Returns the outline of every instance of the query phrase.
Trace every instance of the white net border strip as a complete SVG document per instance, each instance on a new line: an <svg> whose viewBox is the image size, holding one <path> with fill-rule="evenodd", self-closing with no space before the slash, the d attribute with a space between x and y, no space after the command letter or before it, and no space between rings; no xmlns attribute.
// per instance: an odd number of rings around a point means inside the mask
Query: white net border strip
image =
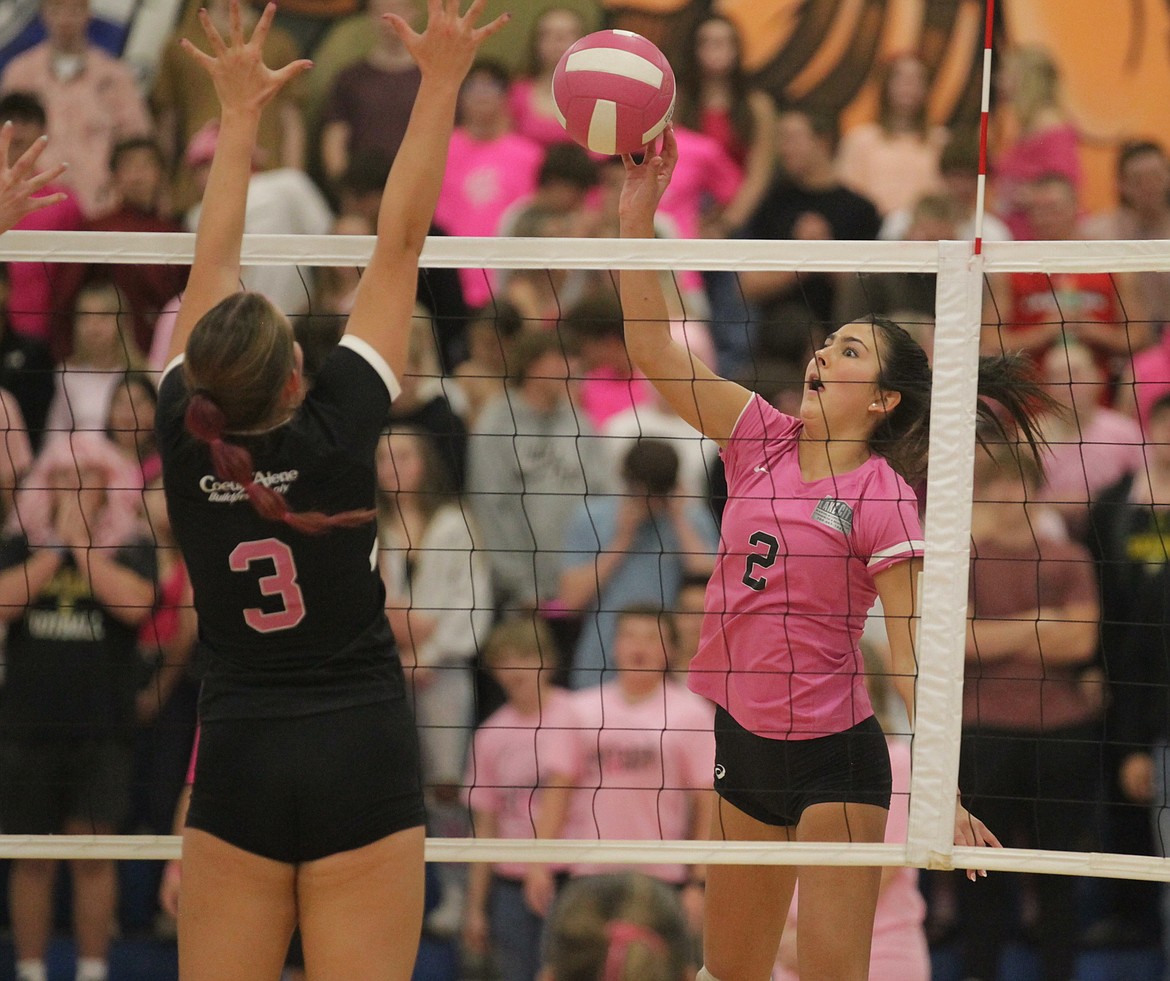
<svg viewBox="0 0 1170 981"><path fill-rule="evenodd" d="M682 842L428 840L427 855L431 861L588 861L637 864L650 860L718 864L907 865L930 868L963 867L1170 881L1170 860L1114 854L954 847L953 820L961 725L961 695L975 417L974 396L984 274L1018 271L1170 271L1170 242L987 243L984 255L975 257L970 242L914 243L497 239L429 239L421 261L425 267L788 270L815 272L937 272L935 375L931 433L925 565L919 649L918 699L908 839L905 845L813 843L778 844ZM190 262L193 235L14 232L0 238L0 261ZM164 836L0 836L0 857L171 859L179 854L179 838ZM372 238L337 236L244 236L244 264L363 265L372 248Z"/></svg>

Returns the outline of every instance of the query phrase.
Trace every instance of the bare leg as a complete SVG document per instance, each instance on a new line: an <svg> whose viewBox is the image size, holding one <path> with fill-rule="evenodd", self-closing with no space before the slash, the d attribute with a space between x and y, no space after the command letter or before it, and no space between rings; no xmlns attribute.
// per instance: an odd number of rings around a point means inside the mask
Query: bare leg
<svg viewBox="0 0 1170 981"><path fill-rule="evenodd" d="M792 866L737 866L712 864L708 868L705 901L704 930L704 963L710 974L721 981L767 981L771 976L796 881L797 869ZM795 829L767 825L751 817L720 798L712 825L712 840L781 842L791 840Z"/></svg>
<svg viewBox="0 0 1170 981"><path fill-rule="evenodd" d="M422 925L424 898L424 828L416 827L394 834L366 846L302 865L298 871L296 887L307 978L311 981L332 981L341 977L351 981L409 981L414 967Z"/></svg>
<svg viewBox="0 0 1170 981"><path fill-rule="evenodd" d="M809 867L801 867L798 906L798 949L799 971L802 981L867 981L873 925L882 869L875 867ZM804 811L797 829L796 840L814 842L882 842L888 811L874 805L834 803L812 805Z"/></svg>
<svg viewBox="0 0 1170 981"><path fill-rule="evenodd" d="M43 960L46 954L52 927L52 892L57 864L56 860L16 859L11 864L9 888L11 922L16 956L17 960Z"/></svg>
<svg viewBox="0 0 1170 981"><path fill-rule="evenodd" d="M295 867L255 855L200 830L188 827L183 834L183 873L179 911L179 960L181 981L278 981L296 920Z"/></svg>

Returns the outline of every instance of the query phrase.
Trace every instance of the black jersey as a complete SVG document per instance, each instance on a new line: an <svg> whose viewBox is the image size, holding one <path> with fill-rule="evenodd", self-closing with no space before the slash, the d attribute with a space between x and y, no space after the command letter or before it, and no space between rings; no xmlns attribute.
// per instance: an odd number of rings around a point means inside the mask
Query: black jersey
<svg viewBox="0 0 1170 981"><path fill-rule="evenodd" d="M16 621L9 623L5 647L6 669L4 696L0 701L0 734L16 740L131 739L134 726L134 696L142 677L142 662L137 651L137 629L116 618L94 596L88 582L69 555ZM139 540L116 550L115 562L153 582L156 578L156 558L153 543ZM31 553L24 536L8 536L0 544L0 571L27 562Z"/></svg>
<svg viewBox="0 0 1170 981"><path fill-rule="evenodd" d="M186 379L176 360L161 380L157 425L167 501L174 532L189 569L199 626L198 668L204 682L199 711L203 720L303 715L401 696L403 688L401 669L384 609L384 590L377 563L375 523L308 536L257 514L240 485L220 479L212 469L209 448L186 432L183 421L188 395ZM304 403L290 422L263 434L231 437L252 452L256 481L284 494L292 511L335 513L375 506L375 449L398 386L384 359L366 342L347 335L325 361Z"/></svg>

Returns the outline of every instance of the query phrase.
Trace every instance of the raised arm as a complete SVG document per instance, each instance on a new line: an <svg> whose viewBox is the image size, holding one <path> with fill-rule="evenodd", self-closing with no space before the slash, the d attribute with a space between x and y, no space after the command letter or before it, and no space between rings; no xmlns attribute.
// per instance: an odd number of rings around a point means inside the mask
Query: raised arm
<svg viewBox="0 0 1170 981"><path fill-rule="evenodd" d="M370 343L382 355L395 375L400 377L405 369L411 318L416 294L418 259L428 234L443 179L459 90L481 42L506 24L509 15L503 15L480 29L474 26L487 0L474 0L466 14L459 16L459 0L429 0L427 28L419 35L399 15L385 15L420 68L422 79L405 135L392 167L381 201L374 253L360 281L346 331Z"/></svg>
<svg viewBox="0 0 1170 981"><path fill-rule="evenodd" d="M721 445L725 444L751 395L750 391L713 373L704 363L671 337L669 315L657 272L650 270L621 270L620 292L625 322L625 341L631 362L647 377L678 415L698 430ZM625 157L626 177L619 205L620 234L622 238L654 238L654 213L671 179L678 153L672 127L666 128L661 149L648 148L642 164L635 164L630 157Z"/></svg>
<svg viewBox="0 0 1170 981"><path fill-rule="evenodd" d="M181 43L187 52L204 68L212 79L221 107L219 135L200 214L192 267L170 344L168 362L184 350L193 327L206 312L240 288L240 259L248 188L261 112L282 87L312 64L301 59L274 71L263 64L262 48L277 8L269 3L248 40L244 38L238 0L231 0L229 39L225 43L204 9L198 13L212 51L209 56L184 38Z"/></svg>
<svg viewBox="0 0 1170 981"><path fill-rule="evenodd" d="M65 199L66 195L60 192L39 197L33 197L39 191L62 174L66 168L65 163L46 171L36 171L36 163L47 143L47 137L41 136L9 167L9 152L12 136L12 122L5 122L0 129L0 234L7 231L29 213L59 202Z"/></svg>

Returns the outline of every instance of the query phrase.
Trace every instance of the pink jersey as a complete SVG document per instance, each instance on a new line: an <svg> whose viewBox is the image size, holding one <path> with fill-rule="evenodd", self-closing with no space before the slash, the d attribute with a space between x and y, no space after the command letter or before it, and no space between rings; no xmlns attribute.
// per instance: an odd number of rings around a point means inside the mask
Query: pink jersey
<svg viewBox="0 0 1170 981"><path fill-rule="evenodd" d="M583 409L594 429L600 430L611 417L629 409L645 404L653 399L653 389L644 376L636 372L632 376L622 377L610 366L600 366L587 372L581 385L580 400Z"/></svg>
<svg viewBox="0 0 1170 981"><path fill-rule="evenodd" d="M535 82L530 78L521 78L512 82L508 93L508 104L514 131L544 147L567 141L569 137L556 116L543 112L537 102Z"/></svg>
<svg viewBox="0 0 1170 981"><path fill-rule="evenodd" d="M798 465L798 441L803 424L755 395L744 408L723 454L729 489L716 565L706 592L706 610L698 651L690 666L689 688L723 706L742 727L767 738L808 739L846 730L872 715L858 642L875 597L874 574L924 552L915 494L883 457L873 455L857 469L832 478L804 482Z"/></svg>
<svg viewBox="0 0 1170 981"><path fill-rule="evenodd" d="M539 145L517 134L509 133L489 141L476 140L463 129L456 129L451 138L447 165L435 213L435 223L452 236L495 237L503 214L515 202L533 193L544 152ZM473 308L481 306L491 298L491 289L484 270L460 270L466 303Z"/></svg>
<svg viewBox="0 0 1170 981"><path fill-rule="evenodd" d="M534 811L539 805L538 789L558 776L575 780L581 768L580 726L573 705L573 698L562 689L552 688L537 715L523 715L510 705L504 705L485 720L477 730L470 750L465 779L469 807L474 812L485 812L496 816L498 837L531 840L534 836ZM525 878L526 866L521 863L501 863L494 866L496 873L503 877L517 880Z"/></svg>
<svg viewBox="0 0 1170 981"><path fill-rule="evenodd" d="M582 790L574 796L564 837L569 838L625 840L682 840L691 839L695 793L711 789L714 760L713 707L672 680L637 702L630 702L616 682L575 692L573 697L581 729L577 732L584 762L579 781ZM671 883L684 882L688 871L681 863L637 866L642 872ZM619 869L592 863L578 863L571 868L577 876Z"/></svg>

